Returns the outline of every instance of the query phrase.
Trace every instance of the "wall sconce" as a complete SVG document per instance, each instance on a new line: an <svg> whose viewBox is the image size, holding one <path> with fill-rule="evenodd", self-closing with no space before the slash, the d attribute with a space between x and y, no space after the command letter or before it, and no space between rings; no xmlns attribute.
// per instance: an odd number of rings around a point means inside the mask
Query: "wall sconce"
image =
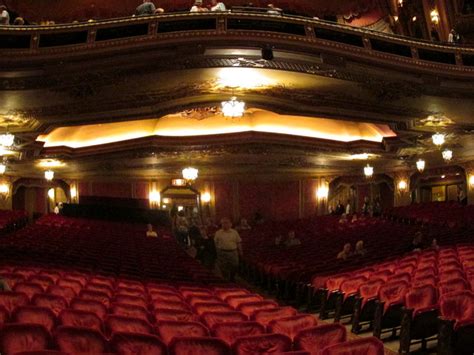
<svg viewBox="0 0 474 355"><path fill-rule="evenodd" d="M316 192L316 196L318 200L323 200L328 198L329 190L329 189L327 186L323 185L318 188Z"/></svg>
<svg viewBox="0 0 474 355"><path fill-rule="evenodd" d="M10 188L9 184L7 183L1 183L0 186L0 196L4 199L5 199L9 196Z"/></svg>
<svg viewBox="0 0 474 355"><path fill-rule="evenodd" d="M440 18L439 11L438 13L437 9L433 9L430 13L431 22L436 25L438 25Z"/></svg>
<svg viewBox="0 0 474 355"><path fill-rule="evenodd" d="M71 186L70 189L70 196L72 200L75 200L77 197L77 190L75 186Z"/></svg>
<svg viewBox="0 0 474 355"><path fill-rule="evenodd" d="M397 3L399 7L403 7L404 3L404 0L398 0Z"/></svg>
<svg viewBox="0 0 474 355"><path fill-rule="evenodd" d="M398 187L399 191L403 192L406 191L407 187L407 182L405 180L401 180L400 182L399 180Z"/></svg>
<svg viewBox="0 0 474 355"><path fill-rule="evenodd" d="M160 205L161 196L159 191L153 190L149 192L149 202L151 207L156 207Z"/></svg>
<svg viewBox="0 0 474 355"><path fill-rule="evenodd" d="M393 18L394 22L398 22L399 18L399 16L395 16L397 15L393 16Z"/></svg>
<svg viewBox="0 0 474 355"><path fill-rule="evenodd" d="M211 196L209 192L204 192L201 196L201 200L202 202L208 204L206 203L210 203L211 199Z"/></svg>
<svg viewBox="0 0 474 355"><path fill-rule="evenodd" d="M172 201L168 198L163 198L163 201L161 201L165 204L168 204Z"/></svg>
<svg viewBox="0 0 474 355"><path fill-rule="evenodd" d="M470 186L473 187L474 187L474 175L470 175L469 177L469 181L468 181Z"/></svg>
<svg viewBox="0 0 474 355"><path fill-rule="evenodd" d="M48 171L45 171L44 175L46 180L48 181L52 181L54 178L54 171L50 170L46 170Z"/></svg>
<svg viewBox="0 0 474 355"><path fill-rule="evenodd" d="M52 200L56 199L55 198L55 190L54 188L50 188L48 191L48 197Z"/></svg>

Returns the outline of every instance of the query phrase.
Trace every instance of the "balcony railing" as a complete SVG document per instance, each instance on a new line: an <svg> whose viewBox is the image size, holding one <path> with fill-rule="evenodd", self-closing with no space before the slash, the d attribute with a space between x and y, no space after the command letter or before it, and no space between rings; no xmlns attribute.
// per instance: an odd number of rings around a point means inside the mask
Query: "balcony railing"
<svg viewBox="0 0 474 355"><path fill-rule="evenodd" d="M234 11L223 13L175 13L150 16L122 18L99 21L48 26L0 26L0 48L3 58L24 55L30 56L68 51L92 50L96 48L112 47L128 43L159 42L163 40L169 41L173 37L179 39L203 36L220 38L242 36L271 41L275 39L298 42L305 45L326 46L334 49L354 51L360 54L382 58L398 58L412 64L427 64L449 66L451 70L474 72L474 47L429 42L400 36L387 34L319 20L300 17Z"/></svg>

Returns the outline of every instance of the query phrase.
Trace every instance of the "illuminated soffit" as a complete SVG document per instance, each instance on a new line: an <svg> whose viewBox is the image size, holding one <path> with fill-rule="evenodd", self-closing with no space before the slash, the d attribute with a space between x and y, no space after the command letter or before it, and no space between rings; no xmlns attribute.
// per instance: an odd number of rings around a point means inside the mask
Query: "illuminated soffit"
<svg viewBox="0 0 474 355"><path fill-rule="evenodd" d="M281 115L268 111L257 109L248 109L243 117L238 119L231 119L223 117L221 113L212 114L205 118L196 119L180 113L167 115L160 118L122 122L56 128L48 134L40 135L37 140L45 143L45 147L65 146L78 148L117 142L151 136L180 137L200 136L239 133L252 131L256 132L271 133L347 142L362 140L377 142L381 142L384 137L392 137L397 135L386 125L302 116Z"/></svg>

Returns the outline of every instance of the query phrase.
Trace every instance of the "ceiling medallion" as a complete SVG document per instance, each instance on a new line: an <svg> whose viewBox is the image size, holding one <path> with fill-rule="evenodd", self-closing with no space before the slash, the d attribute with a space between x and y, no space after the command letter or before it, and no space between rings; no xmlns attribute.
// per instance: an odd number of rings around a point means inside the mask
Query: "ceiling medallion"
<svg viewBox="0 0 474 355"><path fill-rule="evenodd" d="M180 115L183 117L191 119L199 120L203 120L216 115L220 113L220 109L216 106L210 106L208 107L200 107L187 110L181 112Z"/></svg>
<svg viewBox="0 0 474 355"><path fill-rule="evenodd" d="M427 117L428 118L418 120L417 122L417 126L426 127L445 127L451 125L453 125L455 122L449 118L443 115L431 115Z"/></svg>
<svg viewBox="0 0 474 355"><path fill-rule="evenodd" d="M245 109L245 102L241 101L238 101L236 97L232 97L230 100L221 102L222 108L222 112L225 118L226 117L234 118L237 117L241 117L244 115Z"/></svg>

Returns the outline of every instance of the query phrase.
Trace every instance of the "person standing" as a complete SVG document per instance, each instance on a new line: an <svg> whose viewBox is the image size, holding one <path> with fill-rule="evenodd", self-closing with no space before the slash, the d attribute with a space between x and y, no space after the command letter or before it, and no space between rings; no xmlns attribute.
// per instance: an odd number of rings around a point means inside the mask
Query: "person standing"
<svg viewBox="0 0 474 355"><path fill-rule="evenodd" d="M0 25L10 25L10 16L6 6L2 5L0 5Z"/></svg>
<svg viewBox="0 0 474 355"><path fill-rule="evenodd" d="M347 204L345 209L345 213L348 217L351 213L351 202L349 198L347 201Z"/></svg>
<svg viewBox="0 0 474 355"><path fill-rule="evenodd" d="M135 15L140 16L151 15L155 14L156 8L153 2L152 2L148 0L143 0L143 3L136 8Z"/></svg>
<svg viewBox="0 0 474 355"><path fill-rule="evenodd" d="M232 229L232 224L229 218L222 218L221 223L221 228L215 234L214 241L217 254L217 264L224 277L231 282L235 282L235 277L239 264L239 259L242 255L241 239L239 233L234 229Z"/></svg>
<svg viewBox="0 0 474 355"><path fill-rule="evenodd" d="M209 10L207 8L203 6L203 4L202 0L195 0L195 2L193 6L191 7L190 12L205 12Z"/></svg>
<svg viewBox="0 0 474 355"><path fill-rule="evenodd" d="M216 0L211 0L211 6L210 10L213 12L221 12L226 11L226 8L224 3Z"/></svg>

